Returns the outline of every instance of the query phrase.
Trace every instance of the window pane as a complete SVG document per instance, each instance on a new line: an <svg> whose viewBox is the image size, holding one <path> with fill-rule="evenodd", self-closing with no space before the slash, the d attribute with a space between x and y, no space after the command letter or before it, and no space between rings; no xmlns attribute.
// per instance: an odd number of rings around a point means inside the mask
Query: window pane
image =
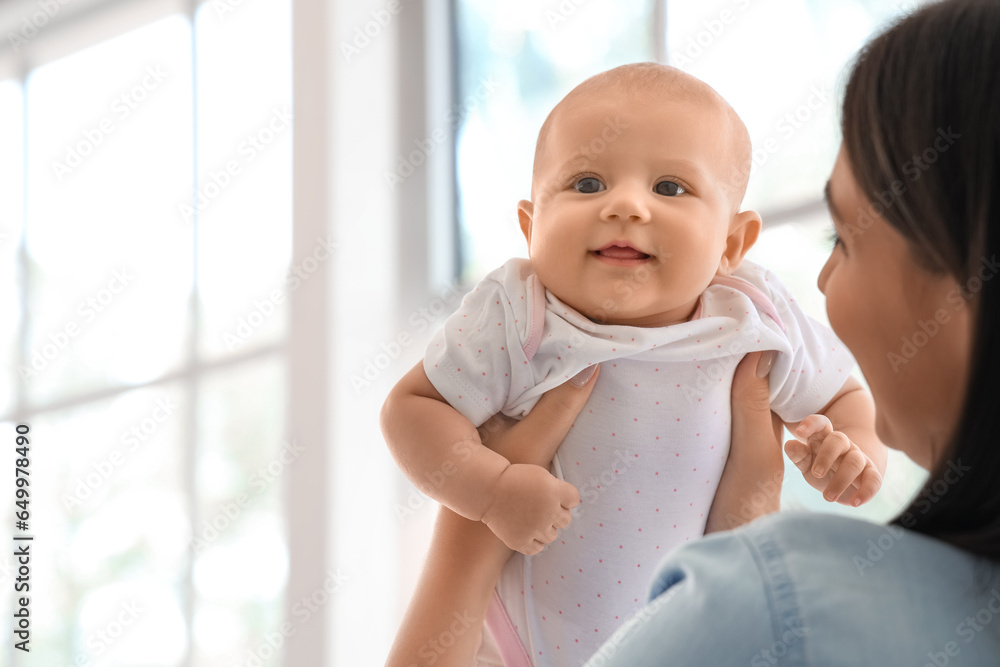
<svg viewBox="0 0 1000 667"><path fill-rule="evenodd" d="M191 192L192 154L190 28L185 18L174 15L34 70L28 80L27 237L31 309L27 388L32 401L49 400L83 390L149 380L177 368L185 357L190 327L188 308L192 271L191 230L176 219L176 196Z"/></svg>
<svg viewBox="0 0 1000 667"><path fill-rule="evenodd" d="M257 651L265 636L281 626L283 596L287 577L288 557L282 508L286 475L300 453L296 443L283 441L287 392L284 361L281 357L248 364L207 378L199 397L199 444L197 462L198 520L191 537L190 550L194 558L195 614L194 621L195 667L211 667L222 664L245 664L248 651ZM262 665L275 665L275 660L263 659Z"/></svg>
<svg viewBox="0 0 1000 667"><path fill-rule="evenodd" d="M31 476L34 481L30 530L39 546L32 559L32 599L46 601L32 608L32 655L40 664L63 665L95 661L99 664L179 666L186 646L186 630L183 613L183 596L190 528L183 481L184 427L190 408L179 383L129 392L112 399L31 419Z"/></svg>
<svg viewBox="0 0 1000 667"><path fill-rule="evenodd" d="M22 323L20 308L18 255L23 219L23 103L21 83L11 80L0 81L0 313L5 314L0 320L0 408L2 414L14 404L17 377L19 331Z"/></svg>
<svg viewBox="0 0 1000 667"><path fill-rule="evenodd" d="M625 63L652 59L652 0L609 1L597 0L586 3L533 3L526 0L510 3L494 3L483 0L458 0L457 5L457 57L459 77L456 107L447 119L437 119L437 127L449 131L457 124L457 164L462 251L464 259L463 280L474 280L513 256L526 256L527 249L516 218L517 201L530 198L532 162L538 130L552 107L573 87L593 74Z"/></svg>
<svg viewBox="0 0 1000 667"><path fill-rule="evenodd" d="M921 3L892 0L850 0L834 3L817 0L778 0L758 4L743 0L710 0L703 2L667 2L667 48L670 63L708 82L731 103L748 127L754 148L754 165L744 206L767 212L820 198L839 146L839 108L846 68L865 41L892 17Z"/></svg>
<svg viewBox="0 0 1000 667"><path fill-rule="evenodd" d="M247 3L220 15L220 3L204 3L197 13L198 57L198 191L195 205L198 219L199 306L202 328L198 345L206 356L215 357L275 342L285 335L287 324L287 291L302 278L293 274L294 281L286 284L291 250L291 83L290 2L284 1ZM189 207L179 214L188 225L195 212ZM306 276L311 265L297 268Z"/></svg>

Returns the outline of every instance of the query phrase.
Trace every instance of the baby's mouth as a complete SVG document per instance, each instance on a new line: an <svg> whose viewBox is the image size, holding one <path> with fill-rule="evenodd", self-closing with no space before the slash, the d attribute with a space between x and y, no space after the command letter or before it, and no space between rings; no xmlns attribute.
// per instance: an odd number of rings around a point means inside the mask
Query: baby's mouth
<svg viewBox="0 0 1000 667"><path fill-rule="evenodd" d="M649 259L650 255L642 252L630 246L614 245L608 245L603 248L593 251L597 256L604 257L611 259L630 260L640 260Z"/></svg>

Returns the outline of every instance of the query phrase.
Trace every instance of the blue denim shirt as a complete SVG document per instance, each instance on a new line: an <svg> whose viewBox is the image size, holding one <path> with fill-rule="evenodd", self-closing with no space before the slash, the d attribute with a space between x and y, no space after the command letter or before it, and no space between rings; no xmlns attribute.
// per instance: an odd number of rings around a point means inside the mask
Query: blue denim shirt
<svg viewBox="0 0 1000 667"><path fill-rule="evenodd" d="M909 530L830 515L795 512L774 514L735 531L710 536L672 551L657 568L646 607L617 631L587 663L588 667L705 666L745 665L749 667L792 666L1000 666L1000 565Z"/></svg>

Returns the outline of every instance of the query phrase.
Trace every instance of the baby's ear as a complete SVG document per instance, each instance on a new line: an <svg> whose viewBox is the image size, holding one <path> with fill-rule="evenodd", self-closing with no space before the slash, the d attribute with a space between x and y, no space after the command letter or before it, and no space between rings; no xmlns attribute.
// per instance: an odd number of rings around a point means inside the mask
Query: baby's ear
<svg viewBox="0 0 1000 667"><path fill-rule="evenodd" d="M530 243L533 218L533 202L526 200L522 200L518 202L518 216L520 227L530 250Z"/></svg>
<svg viewBox="0 0 1000 667"><path fill-rule="evenodd" d="M730 225L730 230L726 243L726 248L720 260L718 275L730 275L738 268L745 255L758 239L762 224L761 217L756 211L748 210L737 213L733 218Z"/></svg>

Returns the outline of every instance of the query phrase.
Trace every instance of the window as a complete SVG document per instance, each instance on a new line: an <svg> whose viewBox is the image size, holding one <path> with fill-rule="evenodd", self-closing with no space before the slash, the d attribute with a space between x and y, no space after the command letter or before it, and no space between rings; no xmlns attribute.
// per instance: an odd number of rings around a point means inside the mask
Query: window
<svg viewBox="0 0 1000 667"><path fill-rule="evenodd" d="M289 270L296 266L291 257L291 77L290 2L245 3L141 0L125 3L20 3L10 29L21 38L0 54L0 274L0 320L0 422L30 424L32 491L30 530L39 546L32 562L32 658L43 664L214 665L244 662L264 636L282 623L288 564L283 493L288 466L294 465L297 448L283 439L286 429ZM12 559L1 561L8 577Z"/></svg>

